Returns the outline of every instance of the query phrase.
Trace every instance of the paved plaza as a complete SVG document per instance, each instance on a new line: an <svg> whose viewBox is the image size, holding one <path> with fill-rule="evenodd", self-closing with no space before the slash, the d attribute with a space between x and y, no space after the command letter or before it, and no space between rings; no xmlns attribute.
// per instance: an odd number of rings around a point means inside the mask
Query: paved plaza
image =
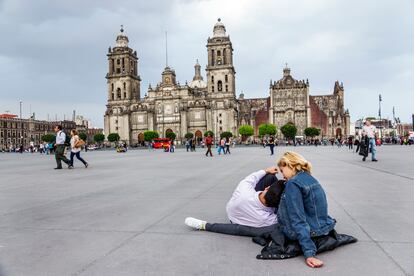
<svg viewBox="0 0 414 276"><path fill-rule="evenodd" d="M0 154L0 275L252 275L414 275L414 170L413 166L414 146L384 146L378 149L378 162L362 162L358 156L347 148L328 147L276 147L276 155L271 158L267 149L256 147L233 148L231 155L206 158L200 150L188 153L181 149L172 154L160 151L134 150L124 154L111 151L89 152L82 155L92 164L86 170L75 160L75 170L53 170L55 163L53 157L36 154ZM258 260L254 258L262 249L249 238L223 235L191 230L183 223L186 217L191 216L213 222L226 222L225 206L238 182L249 173L275 164L276 158L286 149L298 151L314 164L314 173L326 190L331 215L338 220L336 231L356 236L360 242L318 255L326 264L321 270L306 267L303 257L286 260Z"/></svg>

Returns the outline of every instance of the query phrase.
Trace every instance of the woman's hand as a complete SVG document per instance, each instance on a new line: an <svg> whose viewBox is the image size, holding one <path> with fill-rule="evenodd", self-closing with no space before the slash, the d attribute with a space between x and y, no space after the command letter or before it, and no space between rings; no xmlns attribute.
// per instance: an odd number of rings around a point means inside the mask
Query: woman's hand
<svg viewBox="0 0 414 276"><path fill-rule="evenodd" d="M314 268L318 268L323 266L323 262L320 260L314 257L308 257L306 260L306 264L311 267Z"/></svg>
<svg viewBox="0 0 414 276"><path fill-rule="evenodd" d="M268 174L274 174L278 173L278 168L276 167L270 167L266 169L265 168L265 172Z"/></svg>

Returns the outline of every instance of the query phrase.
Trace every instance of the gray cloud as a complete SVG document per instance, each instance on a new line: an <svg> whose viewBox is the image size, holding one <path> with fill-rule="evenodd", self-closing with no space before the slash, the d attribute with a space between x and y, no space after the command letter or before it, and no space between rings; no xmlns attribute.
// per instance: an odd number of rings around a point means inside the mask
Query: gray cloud
<svg viewBox="0 0 414 276"><path fill-rule="evenodd" d="M335 79L344 82L346 97L345 105L349 108L352 119L378 114L378 93L383 94L383 116L391 116L392 106L396 107L397 115L404 121L410 121L414 97L410 89L411 81L414 77L414 30L411 15L414 5L412 1L331 1L327 0L263 1L109 1L50 1L0 0L0 32L2 39L0 46L0 113L6 110L18 113L18 99L24 100L24 115L29 115L29 104L39 117L70 115L73 109L91 119L95 125L102 126L106 100L106 82L104 78L107 68L106 56L107 48L114 45L120 24L124 24L130 40L130 46L138 52L143 95L150 83L157 83L165 63L164 32L168 30L169 44L169 64L176 69L178 80L182 83L192 78L195 58L205 67L206 59L206 38L210 36L217 17L221 17L233 42L238 94L243 90L247 97L263 97L268 95L269 79L280 79L284 63L288 62L294 76L299 79L309 78L311 94L331 93Z"/></svg>

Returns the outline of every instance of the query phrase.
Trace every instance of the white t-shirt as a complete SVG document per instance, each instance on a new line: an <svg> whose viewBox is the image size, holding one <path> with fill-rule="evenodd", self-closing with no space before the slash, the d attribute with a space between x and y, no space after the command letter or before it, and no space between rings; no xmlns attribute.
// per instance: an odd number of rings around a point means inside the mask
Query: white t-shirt
<svg viewBox="0 0 414 276"><path fill-rule="evenodd" d="M370 125L370 126L365 125L364 127L363 125L363 133L367 135L369 139L370 138L375 138L376 128L374 125Z"/></svg>
<svg viewBox="0 0 414 276"><path fill-rule="evenodd" d="M73 136L72 136L70 141L71 147L71 152L76 153L81 151L81 148L76 148L75 145L79 139L79 136L77 135Z"/></svg>
<svg viewBox="0 0 414 276"><path fill-rule="evenodd" d="M260 202L259 197L260 191L255 192L255 187L259 180L267 174L263 169L259 171L251 174L241 181L233 193L232 197L227 204L226 209L229 220L233 223L243 225L254 227L263 227L273 225L277 223L277 217L274 212L275 208L265 206Z"/></svg>

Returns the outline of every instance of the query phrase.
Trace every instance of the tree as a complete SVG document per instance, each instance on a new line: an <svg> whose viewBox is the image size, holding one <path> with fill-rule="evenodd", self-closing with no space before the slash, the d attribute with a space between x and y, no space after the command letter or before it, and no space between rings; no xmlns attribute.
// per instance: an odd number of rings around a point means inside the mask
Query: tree
<svg viewBox="0 0 414 276"><path fill-rule="evenodd" d="M209 130L205 132L204 135L206 138L209 134L213 137L214 137L214 133L210 130Z"/></svg>
<svg viewBox="0 0 414 276"><path fill-rule="evenodd" d="M312 127L309 127L305 129L304 132L305 135L312 138L316 136L319 136L320 134L320 129Z"/></svg>
<svg viewBox="0 0 414 276"><path fill-rule="evenodd" d="M248 125L243 125L239 127L239 133L242 137L243 141L244 140L248 137L253 135L254 134L254 130L252 126Z"/></svg>
<svg viewBox="0 0 414 276"><path fill-rule="evenodd" d="M83 140L84 141L88 140L87 139L87 134L85 133L79 133L79 138Z"/></svg>
<svg viewBox="0 0 414 276"><path fill-rule="evenodd" d="M192 139L194 136L194 134L190 132L188 133L186 133L185 136L186 139Z"/></svg>
<svg viewBox="0 0 414 276"><path fill-rule="evenodd" d="M222 133L221 132L220 137L221 139L225 138L229 138L233 137L233 134L231 132L227 131Z"/></svg>
<svg viewBox="0 0 414 276"><path fill-rule="evenodd" d="M144 140L148 142L150 142L154 139L159 137L159 136L158 132L154 131L145 131L144 134Z"/></svg>
<svg viewBox="0 0 414 276"><path fill-rule="evenodd" d="M271 135L276 135L277 131L277 129L275 125L271 124L263 124L259 125L259 134L260 136Z"/></svg>
<svg viewBox="0 0 414 276"><path fill-rule="evenodd" d="M110 133L107 138L109 142L118 142L120 139L120 137L118 133Z"/></svg>
<svg viewBox="0 0 414 276"><path fill-rule="evenodd" d="M176 138L176 134L173 132L167 132L166 134L166 138L170 138L168 139L173 140Z"/></svg>
<svg viewBox="0 0 414 276"><path fill-rule="evenodd" d="M295 125L291 123L288 123L281 127L281 131L285 137L285 138L290 139L294 139L296 135L297 131L297 129Z"/></svg>
<svg viewBox="0 0 414 276"><path fill-rule="evenodd" d="M93 138L93 139L96 143L101 144L105 139L105 135L102 133L97 133L99 134L95 134Z"/></svg>
<svg viewBox="0 0 414 276"><path fill-rule="evenodd" d="M56 137L54 134L46 134L42 136L41 135L41 140L45 142L50 143L54 141L55 141Z"/></svg>

